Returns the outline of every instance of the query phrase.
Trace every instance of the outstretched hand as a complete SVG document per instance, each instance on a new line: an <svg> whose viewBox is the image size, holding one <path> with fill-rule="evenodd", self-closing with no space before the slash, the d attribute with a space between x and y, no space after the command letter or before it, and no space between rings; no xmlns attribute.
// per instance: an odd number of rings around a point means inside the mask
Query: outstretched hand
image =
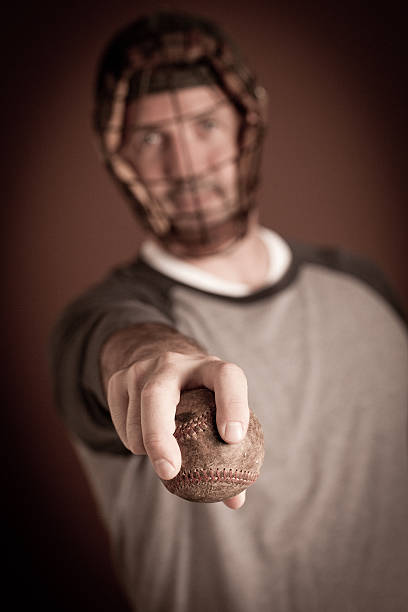
<svg viewBox="0 0 408 612"><path fill-rule="evenodd" d="M200 354L188 354L166 351L159 356L135 362L113 374L109 379L107 387L107 399L113 423L122 442L133 454L147 454L158 476L165 480L175 478L181 467L181 451L174 436L176 407L180 400L181 390L205 387L215 392L217 427L220 435L225 442L232 444L240 442L246 435L249 418L246 377L241 369L235 364L223 361L216 357ZM242 506L245 500L244 492L223 502L231 509L236 509Z"/></svg>

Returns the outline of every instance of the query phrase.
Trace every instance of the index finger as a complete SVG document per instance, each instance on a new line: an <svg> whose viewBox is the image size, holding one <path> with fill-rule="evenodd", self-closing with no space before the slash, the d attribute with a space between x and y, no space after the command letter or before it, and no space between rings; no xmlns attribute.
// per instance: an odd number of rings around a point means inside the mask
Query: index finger
<svg viewBox="0 0 408 612"><path fill-rule="evenodd" d="M215 394L217 427L221 437L228 443L239 443L245 436L247 431L249 420L248 389L247 379L242 369L235 364L227 362L218 361L214 361L207 364L207 369L203 374L203 379L207 387L213 389Z"/></svg>
<svg viewBox="0 0 408 612"><path fill-rule="evenodd" d="M161 378L157 376L153 382L149 383L141 390L141 426L144 446L158 476L164 480L168 480L175 477L181 468L181 454L179 446L174 436L175 426L174 416L180 397L180 388L176 377L165 376Z"/></svg>

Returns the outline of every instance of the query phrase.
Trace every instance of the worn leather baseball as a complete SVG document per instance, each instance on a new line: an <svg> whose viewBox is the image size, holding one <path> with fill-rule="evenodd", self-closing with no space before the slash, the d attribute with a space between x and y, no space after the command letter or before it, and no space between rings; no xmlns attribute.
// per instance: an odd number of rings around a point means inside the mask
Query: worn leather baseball
<svg viewBox="0 0 408 612"><path fill-rule="evenodd" d="M259 475L264 456L264 440L261 425L255 416L251 411L247 436L238 444L229 444L223 441L218 432L216 422L216 411L214 393L205 388L183 392L176 410L175 424L176 422L175 436L181 449L182 466L180 471L174 479L162 481L170 492L189 501L202 502L217 502L235 496L253 484Z"/></svg>

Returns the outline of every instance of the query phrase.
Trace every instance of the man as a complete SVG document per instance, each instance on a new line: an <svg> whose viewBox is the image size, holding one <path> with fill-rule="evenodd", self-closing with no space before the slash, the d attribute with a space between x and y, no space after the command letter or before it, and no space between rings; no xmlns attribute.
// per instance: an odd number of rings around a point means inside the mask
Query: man
<svg viewBox="0 0 408 612"><path fill-rule="evenodd" d="M408 499L406 423L407 417L407 337L400 310L380 275L370 264L340 251L294 246L258 224L256 196L260 152L265 124L266 96L225 36L212 23L186 15L162 14L137 21L114 37L102 58L96 90L95 125L104 161L144 224L147 236L136 261L119 268L68 307L54 333L54 366L57 402L74 436L104 513L123 582L136 609L153 610L294 611L405 610L408 604L406 573L408 558L407 517ZM220 504L191 504L167 493L159 478L172 479L180 470L180 451L173 435L175 410L183 390L205 386L215 391L218 433L231 445L245 437L250 404L263 425L266 443L265 465L244 506L245 492Z"/></svg>

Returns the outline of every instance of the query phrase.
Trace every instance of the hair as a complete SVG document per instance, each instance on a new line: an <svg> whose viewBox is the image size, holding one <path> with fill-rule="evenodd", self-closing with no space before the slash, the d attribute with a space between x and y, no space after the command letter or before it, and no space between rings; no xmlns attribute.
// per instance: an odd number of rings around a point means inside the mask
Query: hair
<svg viewBox="0 0 408 612"><path fill-rule="evenodd" d="M99 61L94 90L95 103L93 120L96 131L102 130L111 111L111 104L116 85L126 71L132 71L127 94L127 100L149 93L155 93L166 90L192 86L216 84L225 89L222 77L208 57L200 56L194 61L183 57L183 50L194 44L196 38L203 35L211 44L214 57L221 57L224 50L228 49L229 70L240 75L241 80L245 81L245 87L252 96L256 86L254 77L245 65L238 49L232 40L215 23L196 15L178 12L160 12L147 16L143 16L117 32L108 43ZM239 97L229 95L239 111L243 110ZM138 56L139 64L135 66L134 56Z"/></svg>

